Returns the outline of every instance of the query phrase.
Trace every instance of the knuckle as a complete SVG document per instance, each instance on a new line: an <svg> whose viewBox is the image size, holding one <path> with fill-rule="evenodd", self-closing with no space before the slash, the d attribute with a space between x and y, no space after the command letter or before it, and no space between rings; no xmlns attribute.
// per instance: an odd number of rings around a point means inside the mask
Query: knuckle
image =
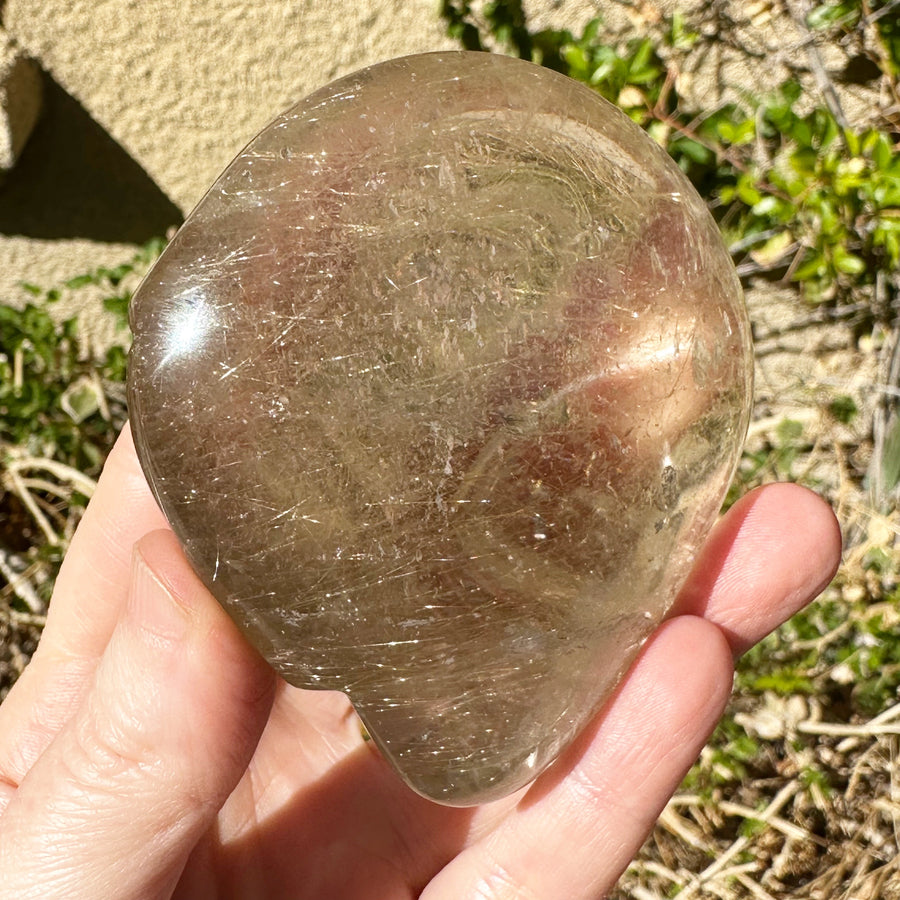
<svg viewBox="0 0 900 900"><path fill-rule="evenodd" d="M125 725L111 717L101 717L92 715L74 723L63 760L73 780L82 785L98 788L118 786L140 773L145 776L154 768L154 760L129 724Z"/></svg>

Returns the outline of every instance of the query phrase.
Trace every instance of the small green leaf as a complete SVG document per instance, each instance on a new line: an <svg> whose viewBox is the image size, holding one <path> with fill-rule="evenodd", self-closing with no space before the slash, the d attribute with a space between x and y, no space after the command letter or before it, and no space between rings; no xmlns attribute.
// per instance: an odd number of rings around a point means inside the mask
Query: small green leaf
<svg viewBox="0 0 900 900"><path fill-rule="evenodd" d="M589 69L587 55L582 47L574 44L569 44L562 49L562 56L564 60L569 66L572 72L569 74L579 80L584 80L588 75Z"/></svg>
<svg viewBox="0 0 900 900"><path fill-rule="evenodd" d="M87 376L83 376L67 387L60 397L60 406L76 424L79 424L100 410L101 402L96 383Z"/></svg>
<svg viewBox="0 0 900 900"><path fill-rule="evenodd" d="M846 28L852 27L858 18L858 10L850 3L820 4L811 9L806 18L806 23L811 30L822 30L839 25Z"/></svg>
<svg viewBox="0 0 900 900"><path fill-rule="evenodd" d="M698 142L692 139L684 137L680 137L670 143L670 152L674 156L682 155L694 162L702 165L710 162L713 157L712 152L707 148Z"/></svg>
<svg viewBox="0 0 900 900"><path fill-rule="evenodd" d="M746 204L752 207L759 203L763 198L761 191L756 186L752 178L743 175L739 180L737 186L737 196Z"/></svg>
<svg viewBox="0 0 900 900"><path fill-rule="evenodd" d="M127 323L130 298L130 294L123 294L105 298L103 301L104 308L118 317L120 327L126 327Z"/></svg>
<svg viewBox="0 0 900 900"><path fill-rule="evenodd" d="M833 398L828 405L828 410L833 417L844 424L849 424L858 415L858 408L853 398L848 395L838 395Z"/></svg>
<svg viewBox="0 0 900 900"><path fill-rule="evenodd" d="M872 160L879 169L886 170L890 168L894 158L894 152L891 143L885 134L879 133L872 149Z"/></svg>
<svg viewBox="0 0 900 900"><path fill-rule="evenodd" d="M819 160L819 155L817 151L811 148L796 150L790 157L790 161L792 168L800 174L806 176L814 176Z"/></svg>
<svg viewBox="0 0 900 900"><path fill-rule="evenodd" d="M784 418L776 427L776 434L778 439L781 444L787 444L797 440L803 435L804 428L803 423L789 418Z"/></svg>
<svg viewBox="0 0 900 900"><path fill-rule="evenodd" d="M770 691L783 696L795 694L810 694L815 692L815 687L810 678L792 670L782 670L758 677L752 680L751 687L758 692Z"/></svg>
<svg viewBox="0 0 900 900"><path fill-rule="evenodd" d="M778 93L784 102L790 106L799 99L802 94L803 90L799 82L795 80L789 80L780 86Z"/></svg>
<svg viewBox="0 0 900 900"><path fill-rule="evenodd" d="M95 283L95 279L92 275L86 274L72 278L65 282L66 289L77 289Z"/></svg>
<svg viewBox="0 0 900 900"><path fill-rule="evenodd" d="M746 838L752 839L763 833L767 827L767 823L763 820L752 818L746 818L741 821L739 830L741 835Z"/></svg>
<svg viewBox="0 0 900 900"><path fill-rule="evenodd" d="M128 263L124 263L111 269L104 268L98 269L98 274L105 278L114 286L118 286L122 279L134 270L134 266Z"/></svg>
<svg viewBox="0 0 900 900"><path fill-rule="evenodd" d="M881 467L881 474L884 490L889 493L895 489L900 481L900 418L894 417L886 433L882 448Z"/></svg>
<svg viewBox="0 0 900 900"><path fill-rule="evenodd" d="M767 240L759 247L751 252L752 259L758 264L764 267L772 266L784 257L786 252L793 242L793 238L789 231L782 231Z"/></svg>
<svg viewBox="0 0 900 900"><path fill-rule="evenodd" d="M597 40L600 27L602 23L602 17L596 16L589 21L584 28L580 40L584 44L589 44L593 43Z"/></svg>
<svg viewBox="0 0 900 900"><path fill-rule="evenodd" d="M814 251L795 271L793 277L797 281L803 281L824 276L827 270L827 263L822 253L818 251Z"/></svg>
<svg viewBox="0 0 900 900"><path fill-rule="evenodd" d="M718 198L722 204L729 204L736 196L736 186L727 184L720 187L718 191Z"/></svg>
<svg viewBox="0 0 900 900"><path fill-rule="evenodd" d="M736 123L725 121L721 122L718 127L719 134L724 141L730 144L739 146L752 142L756 137L756 121L752 117Z"/></svg>
<svg viewBox="0 0 900 900"><path fill-rule="evenodd" d="M775 196L769 195L763 197L757 202L752 205L751 212L755 215L761 217L765 217L777 212L780 207L779 200Z"/></svg>
<svg viewBox="0 0 900 900"><path fill-rule="evenodd" d="M836 270L844 274L855 275L860 274L866 270L866 265L863 259L852 253L837 248L834 255L834 263Z"/></svg>

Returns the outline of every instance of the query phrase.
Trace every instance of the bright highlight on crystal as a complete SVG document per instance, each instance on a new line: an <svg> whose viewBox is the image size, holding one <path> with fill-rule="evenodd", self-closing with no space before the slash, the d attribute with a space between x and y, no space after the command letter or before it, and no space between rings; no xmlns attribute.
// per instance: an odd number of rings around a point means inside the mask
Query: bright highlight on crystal
<svg viewBox="0 0 900 900"><path fill-rule="evenodd" d="M526 784L557 757L604 702L677 593L722 501L746 432L753 366L747 317L731 260L703 203L668 157L626 117L582 85L528 63L489 54L443 53L410 57L371 67L324 88L276 119L234 160L189 218L133 299L130 401L139 454L153 489L199 575L277 670L295 686L346 690L380 750L414 789L442 803L466 805L498 798Z"/></svg>

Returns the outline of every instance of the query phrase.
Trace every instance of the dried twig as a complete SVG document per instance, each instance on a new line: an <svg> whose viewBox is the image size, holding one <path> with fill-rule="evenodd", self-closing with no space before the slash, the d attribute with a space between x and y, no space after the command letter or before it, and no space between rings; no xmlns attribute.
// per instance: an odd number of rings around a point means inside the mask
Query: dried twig
<svg viewBox="0 0 900 900"><path fill-rule="evenodd" d="M843 111L837 91L828 74L818 49L818 43L810 31L806 21L810 8L807 0L800 0L800 2L788 4L791 17L795 23L807 36L808 40L804 42L809 65L824 100L835 120L843 130L849 130L849 123Z"/></svg>
<svg viewBox="0 0 900 900"><path fill-rule="evenodd" d="M678 896L683 900L693 896L713 878L724 871L734 858L746 849L750 843L750 838L741 836L709 866L695 877ZM768 822L770 818L776 815L801 788L799 781L793 780L785 784L765 809L754 817L760 821Z"/></svg>
<svg viewBox="0 0 900 900"><path fill-rule="evenodd" d="M62 481L69 481L73 487L86 497L90 498L96 488L96 481L74 468L54 460L41 457L28 456L9 460L7 467L8 471L18 473L33 470L42 470L47 472Z"/></svg>
<svg viewBox="0 0 900 900"><path fill-rule="evenodd" d="M45 610L45 604L39 596L23 570L22 560L15 554L0 545L0 573L6 580L11 590L25 605L32 614L43 614Z"/></svg>
<svg viewBox="0 0 900 900"><path fill-rule="evenodd" d="M894 389L900 389L900 335L895 327L886 337L879 355L879 389L882 395L881 401L877 403L873 412L873 451L867 474L870 486L871 502L875 508L882 508L887 500L883 477L884 449L888 431L887 426L890 415L895 405L892 399Z"/></svg>

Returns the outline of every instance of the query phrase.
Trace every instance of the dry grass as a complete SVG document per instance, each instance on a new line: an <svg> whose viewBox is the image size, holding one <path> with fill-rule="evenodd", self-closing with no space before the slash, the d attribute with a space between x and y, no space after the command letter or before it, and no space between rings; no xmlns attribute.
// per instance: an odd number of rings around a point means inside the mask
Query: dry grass
<svg viewBox="0 0 900 900"><path fill-rule="evenodd" d="M51 459L27 455L13 447L3 447L4 458L0 474L0 591L0 702L23 671L35 649L46 618L48 602L57 561L64 552L83 510L81 500L92 495L96 482L77 470ZM46 548L45 553L34 553L32 542ZM72 502L76 492L80 501Z"/></svg>
<svg viewBox="0 0 900 900"><path fill-rule="evenodd" d="M687 897L741 900L752 898L808 898L812 900L855 900L900 898L900 856L900 774L897 763L900 703L868 721L855 724L827 723L817 718L821 709L785 702L784 734L764 741L744 781L706 794L679 792L668 805L648 843L622 880L617 897L650 898ZM763 709L746 715L743 722L752 730L754 715L760 715L767 733L772 724L772 710ZM712 765L706 754L698 766Z"/></svg>

